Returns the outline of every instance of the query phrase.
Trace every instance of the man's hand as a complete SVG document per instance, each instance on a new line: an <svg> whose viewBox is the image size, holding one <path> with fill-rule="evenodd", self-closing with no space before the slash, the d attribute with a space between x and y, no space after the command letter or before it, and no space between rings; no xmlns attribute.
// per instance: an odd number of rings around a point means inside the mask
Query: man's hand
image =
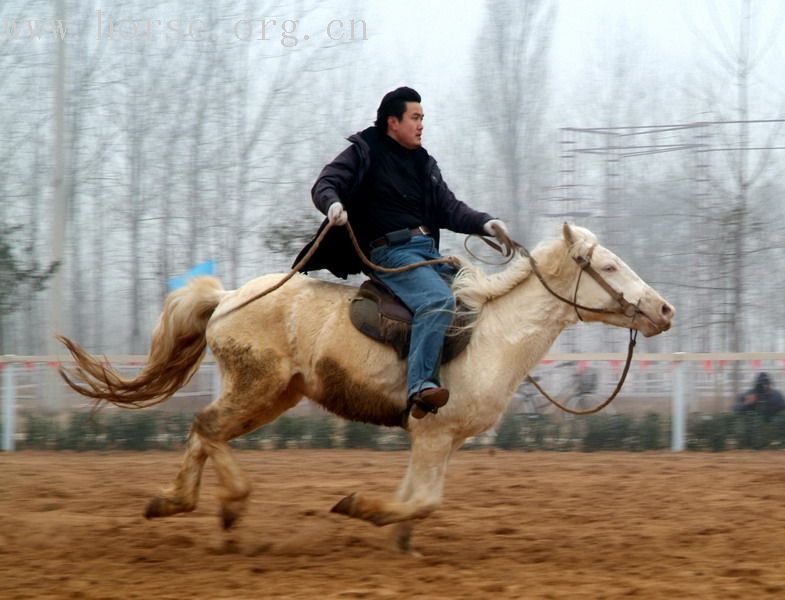
<svg viewBox="0 0 785 600"><path fill-rule="evenodd" d="M483 227L484 231L489 235L497 237L497 228L509 239L509 232L504 222L498 219L493 219L486 222Z"/></svg>
<svg viewBox="0 0 785 600"><path fill-rule="evenodd" d="M327 217L331 225L343 226L348 222L348 214L341 202L335 202L328 208Z"/></svg>

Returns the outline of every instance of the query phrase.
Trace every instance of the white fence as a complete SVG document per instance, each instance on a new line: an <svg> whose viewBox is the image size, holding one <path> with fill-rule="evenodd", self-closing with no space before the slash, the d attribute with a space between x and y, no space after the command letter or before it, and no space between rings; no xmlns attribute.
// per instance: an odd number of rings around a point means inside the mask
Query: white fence
<svg viewBox="0 0 785 600"><path fill-rule="evenodd" d="M622 392L606 411L637 416L653 412L670 416L672 425L672 450L684 450L686 418L689 413L713 414L730 410L734 400L734 388L748 388L758 372L767 371L777 387L785 383L785 353L728 353L696 354L677 353L673 354L636 354ZM14 451L17 429L17 418L21 410L61 413L90 408L90 402L67 388L58 373L62 358L43 356L2 356L0 360L0 377L2 381L2 450ZM612 392L623 369L625 354L549 354L532 373L547 390L570 406L585 408L599 403ZM164 406L171 411L195 412L215 398L221 390L216 362L208 355L193 379ZM537 396L532 386L523 384L508 409L521 412L555 412L545 399ZM114 356L107 359L115 368L129 375L140 369L146 358L141 356Z"/></svg>

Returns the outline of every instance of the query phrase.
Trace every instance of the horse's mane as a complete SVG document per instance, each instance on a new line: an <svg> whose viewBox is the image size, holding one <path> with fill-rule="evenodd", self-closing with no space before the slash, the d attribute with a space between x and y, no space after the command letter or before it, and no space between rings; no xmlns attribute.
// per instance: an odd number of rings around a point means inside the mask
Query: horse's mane
<svg viewBox="0 0 785 600"><path fill-rule="evenodd" d="M455 297L468 309L473 312L478 312L484 304L509 292L527 279L533 273L529 259L517 253L510 263L502 272L488 274L480 267L464 262L452 285ZM545 277L558 278L563 269L568 248L567 244L562 237L539 243L532 253L536 260L538 268ZM587 233L593 238L589 231L576 228Z"/></svg>

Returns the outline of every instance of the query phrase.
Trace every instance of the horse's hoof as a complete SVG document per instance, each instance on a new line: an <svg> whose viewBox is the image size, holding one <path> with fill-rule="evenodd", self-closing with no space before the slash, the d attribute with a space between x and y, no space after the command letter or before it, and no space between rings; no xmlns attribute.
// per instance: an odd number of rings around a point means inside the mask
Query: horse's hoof
<svg viewBox="0 0 785 600"><path fill-rule="evenodd" d="M412 547L410 535L396 535L394 538L393 550L401 554L415 558L423 558L423 555Z"/></svg>
<svg viewBox="0 0 785 600"><path fill-rule="evenodd" d="M147 520L151 519L166 516L168 513L165 508L166 504L166 499L159 497L154 497L147 505L144 515Z"/></svg>
<svg viewBox="0 0 785 600"><path fill-rule="evenodd" d="M234 511L230 509L224 507L221 512L221 517L223 529L227 530L231 529L236 522L240 515Z"/></svg>
<svg viewBox="0 0 785 600"><path fill-rule="evenodd" d="M350 495L345 497L332 507L331 512L345 515L352 516L356 497L356 492Z"/></svg>
<svg viewBox="0 0 785 600"><path fill-rule="evenodd" d="M169 516L174 514L193 511L195 508L195 503L186 503L171 499L164 496L156 496L150 500L146 508L144 515L146 519L150 519Z"/></svg>

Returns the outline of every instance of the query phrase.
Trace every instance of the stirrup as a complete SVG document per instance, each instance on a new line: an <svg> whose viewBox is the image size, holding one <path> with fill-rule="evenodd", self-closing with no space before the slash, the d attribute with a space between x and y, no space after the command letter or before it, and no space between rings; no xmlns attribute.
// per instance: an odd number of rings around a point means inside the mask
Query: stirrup
<svg viewBox="0 0 785 600"><path fill-rule="evenodd" d="M421 419L431 413L436 414L439 408L443 407L448 402L449 396L449 391L445 388L438 387L434 388L428 388L414 394L410 397L408 402L411 416L417 419Z"/></svg>

